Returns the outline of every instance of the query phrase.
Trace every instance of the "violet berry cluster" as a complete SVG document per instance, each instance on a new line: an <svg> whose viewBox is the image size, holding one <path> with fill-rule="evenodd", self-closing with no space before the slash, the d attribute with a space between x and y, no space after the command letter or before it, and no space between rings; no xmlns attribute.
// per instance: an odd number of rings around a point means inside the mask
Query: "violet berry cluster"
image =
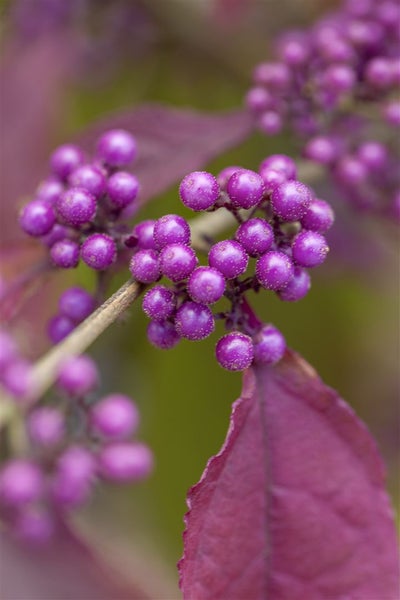
<svg viewBox="0 0 400 600"><path fill-rule="evenodd" d="M252 289L257 292L262 289L274 291L283 301L298 301L306 295L310 287L310 276L307 270L323 263L328 252L328 247L324 234L333 223L334 215L329 203L315 197L312 190L298 180L296 166L292 159L284 155L273 155L263 161L258 172L238 167L225 168L216 178L209 172L193 172L184 177L179 187L180 197L184 205L194 211L229 210L239 223L233 238L211 243L208 254L208 265L199 265L199 259L191 244L191 232L189 224L183 217L173 214L166 215L155 221L146 221L135 226L137 244L130 265L131 276L144 284L158 283L144 294L142 307L150 321L147 332L149 341L158 348L171 349L183 338L194 341L205 339L214 331L216 320L223 320L228 331L216 344L216 358L221 366L231 371L242 371L254 362L275 363L283 356L286 344L282 335L273 325L255 325L248 313L245 292ZM218 302L224 298L229 307L212 311Z"/></svg>
<svg viewBox="0 0 400 600"><path fill-rule="evenodd" d="M19 539L32 542L45 542L52 536L61 520L71 511L79 508L90 501L98 482L127 483L140 481L150 474L153 464L152 453L146 445L133 439L139 424L139 411L133 400L126 395L115 393L97 399L94 393L99 383L99 374L95 363L90 357L83 355L65 360L60 367L57 384L59 401L51 401L30 408L24 421L27 446L25 454L21 457L8 459L0 469L0 516L14 535Z"/></svg>
<svg viewBox="0 0 400 600"><path fill-rule="evenodd" d="M110 130L99 138L94 159L88 160L81 148L73 144L66 144L57 148L50 157L50 166L51 174L39 186L32 201L23 207L20 216L20 225L24 232L41 240L49 249L50 260L55 267L69 269L77 267L81 259L88 267L97 271L106 270L115 263L119 251L125 247L123 241L126 229L120 222L132 214L139 191L139 182L134 175L124 170L135 158L137 153L136 142L131 134L123 130Z"/></svg>
<svg viewBox="0 0 400 600"><path fill-rule="evenodd" d="M259 128L268 135L278 134L285 126L292 129L302 142L304 157L326 168L341 196L358 209L375 212L400 220L400 178L398 166L398 129L400 125L400 43L399 8L397 0L347 0L337 11L323 17L307 30L288 31L276 41L276 60L259 64L253 72L253 86L247 94L246 103L256 118Z"/></svg>

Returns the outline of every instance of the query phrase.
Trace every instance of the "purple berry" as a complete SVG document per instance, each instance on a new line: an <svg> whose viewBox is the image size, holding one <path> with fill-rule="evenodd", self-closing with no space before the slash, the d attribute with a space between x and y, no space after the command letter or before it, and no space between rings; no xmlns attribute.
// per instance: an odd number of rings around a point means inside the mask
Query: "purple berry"
<svg viewBox="0 0 400 600"><path fill-rule="evenodd" d="M288 284L294 273L293 263L287 255L282 252L276 251L269 251L257 260L256 269L256 275L258 280L265 289L278 290L283 288Z"/></svg>
<svg viewBox="0 0 400 600"><path fill-rule="evenodd" d="M176 243L164 247L159 256L161 273L172 281L177 282L187 278L197 266L198 260L195 251L190 247Z"/></svg>
<svg viewBox="0 0 400 600"><path fill-rule="evenodd" d="M281 300L286 301L294 302L299 300L306 296L311 286L311 280L309 275L307 271L299 267L294 267L294 275L285 288L277 292Z"/></svg>
<svg viewBox="0 0 400 600"><path fill-rule="evenodd" d="M327 91L336 95L341 93L348 92L354 87L356 80L356 76L354 70L349 66L340 64L336 64L327 68L323 76L323 86Z"/></svg>
<svg viewBox="0 0 400 600"><path fill-rule="evenodd" d="M242 167L236 166L230 166L225 168L218 174L217 179L220 189L226 191L226 187L229 180L232 175L237 171L242 169Z"/></svg>
<svg viewBox="0 0 400 600"><path fill-rule="evenodd" d="M44 406L33 410L28 417L27 423L27 427L30 439L35 444L42 447L51 447L59 444L63 437L65 432L64 423L64 419L61 413L55 408Z"/></svg>
<svg viewBox="0 0 400 600"><path fill-rule="evenodd" d="M190 245L190 227L186 220L181 216L173 214L169 214L162 217L156 221L153 234L156 248L160 250L166 246L172 244L181 244Z"/></svg>
<svg viewBox="0 0 400 600"><path fill-rule="evenodd" d="M142 307L147 316L151 319L157 321L164 321L173 315L176 307L176 301L174 292L170 289L162 285L158 285L147 291L143 299Z"/></svg>
<svg viewBox="0 0 400 600"><path fill-rule="evenodd" d="M274 189L271 196L271 204L275 214L285 221L297 221L304 215L312 199L312 195L310 189L305 185L298 181L288 181L283 183Z"/></svg>
<svg viewBox="0 0 400 600"><path fill-rule="evenodd" d="M271 325L264 325L254 338L254 358L255 362L265 364L272 364L278 362L284 355L286 348L286 344L285 339L281 333L281 332Z"/></svg>
<svg viewBox="0 0 400 600"><path fill-rule="evenodd" d="M70 508L76 507L85 503L89 498L96 471L96 462L94 457L90 451L81 446L71 446L59 457L55 473L52 482L52 491L54 500L63 507Z"/></svg>
<svg viewBox="0 0 400 600"><path fill-rule="evenodd" d="M301 223L304 228L322 233L324 233L330 229L334 221L334 213L330 205L323 200L317 199L311 200L311 202L301 220Z"/></svg>
<svg viewBox="0 0 400 600"><path fill-rule="evenodd" d="M329 137L320 135L322 136L316 136L309 140L304 149L304 156L322 165L330 165L336 160L340 152L340 148L338 142Z"/></svg>
<svg viewBox="0 0 400 600"><path fill-rule="evenodd" d="M98 199L104 194L106 187L106 178L104 172L100 167L93 164L88 164L79 167L73 171L69 178L69 185L73 188L79 188L87 192L96 199Z"/></svg>
<svg viewBox="0 0 400 600"><path fill-rule="evenodd" d="M2 374L1 381L4 387L8 392L11 395L16 399L21 400L28 400L32 387L32 367L30 363L23 359L19 358L11 362L5 368Z"/></svg>
<svg viewBox="0 0 400 600"><path fill-rule="evenodd" d="M255 257L265 253L271 246L274 240L274 234L271 225L261 218L252 218L240 225L235 234L235 238L243 247L250 256Z"/></svg>
<svg viewBox="0 0 400 600"><path fill-rule="evenodd" d="M247 107L251 112L256 113L262 112L266 110L272 106L274 102L273 98L269 91L263 87L258 86L250 89L246 95L245 102Z"/></svg>
<svg viewBox="0 0 400 600"><path fill-rule="evenodd" d="M367 63L364 76L367 82L376 89L386 89L391 87L394 82L394 75L392 63L389 59L382 57L375 57Z"/></svg>
<svg viewBox="0 0 400 600"><path fill-rule="evenodd" d="M293 260L299 265L305 267L314 267L320 265L325 261L329 248L325 238L317 232L305 230L296 235L292 244Z"/></svg>
<svg viewBox="0 0 400 600"><path fill-rule="evenodd" d="M56 344L69 335L76 327L76 323L68 317L64 315L57 315L50 319L47 327L47 331L49 339L51 340L53 344Z"/></svg>
<svg viewBox="0 0 400 600"><path fill-rule="evenodd" d="M12 522L12 533L19 541L30 544L35 546L48 543L54 533L54 521L50 514L42 509L35 506L26 506L19 510Z"/></svg>
<svg viewBox="0 0 400 600"><path fill-rule="evenodd" d="M151 321L148 326L147 331L147 336L150 343L157 348L164 349L172 349L180 341L180 337L176 331L174 326L171 322L167 321L160 322L156 321Z"/></svg>
<svg viewBox="0 0 400 600"><path fill-rule="evenodd" d="M359 158L366 167L374 171L378 171L384 168L387 162L388 158L388 153L387 149L384 144L378 142L372 141L368 141L370 142L365 142L359 146L357 154Z"/></svg>
<svg viewBox="0 0 400 600"><path fill-rule="evenodd" d="M23 208L19 218L20 225L24 232L32 236L37 237L42 236L50 232L55 222L55 213L53 207L49 202L42 200L33 200Z"/></svg>
<svg viewBox="0 0 400 600"><path fill-rule="evenodd" d="M335 173L337 179L342 185L350 187L356 186L365 182L368 176L368 171L366 166L359 158L352 156L345 156L337 164Z"/></svg>
<svg viewBox="0 0 400 600"><path fill-rule="evenodd" d="M209 253L208 258L210 266L221 272L225 278L230 279L237 277L245 272L247 268L249 258L246 252L239 242L228 240L224 240L213 245Z"/></svg>
<svg viewBox="0 0 400 600"><path fill-rule="evenodd" d="M263 160L260 166L260 171L265 169L266 170L270 169L271 170L280 172L284 174L286 180L291 180L296 179L297 175L297 168L295 162L289 157L285 155L280 154L276 154L270 156Z"/></svg>
<svg viewBox="0 0 400 600"><path fill-rule="evenodd" d="M286 181L287 181L287 177L283 171L274 170L268 167L261 167L260 170L260 175L263 180L266 193L269 194L278 186Z"/></svg>
<svg viewBox="0 0 400 600"><path fill-rule="evenodd" d="M71 396L76 396L83 397L97 387L99 380L99 375L97 367L94 361L88 355L80 355L82 356L71 357L65 360L60 367L57 380L58 386L61 390Z"/></svg>
<svg viewBox="0 0 400 600"><path fill-rule="evenodd" d="M209 209L214 205L220 194L220 189L216 178L210 173L202 171L196 171L185 176L180 185L179 190L180 196L182 201L185 206L195 211L201 211Z"/></svg>
<svg viewBox="0 0 400 600"><path fill-rule="evenodd" d="M258 122L260 130L269 135L276 135L282 130L283 124L281 116L277 112L269 110L263 113L260 118Z"/></svg>
<svg viewBox="0 0 400 600"><path fill-rule="evenodd" d="M121 440L127 438L135 432L139 423L139 413L137 408L133 401L127 396L120 394L112 394L103 398L94 405L90 412L90 423L92 431L99 435L103 438L109 440Z"/></svg>
<svg viewBox="0 0 400 600"><path fill-rule="evenodd" d="M35 199L48 202L54 205L64 190L64 186L58 179L50 178L42 182L38 188L35 195Z"/></svg>
<svg viewBox="0 0 400 600"><path fill-rule="evenodd" d="M258 65L253 72L253 79L256 84L264 85L273 90L286 90L290 84L291 80L291 73L289 69L285 64L278 62L266 62Z"/></svg>
<svg viewBox="0 0 400 600"><path fill-rule="evenodd" d="M212 304L218 301L223 296L225 289L225 279L219 270L209 267L202 266L195 269L190 276L188 280L187 287L188 295L196 302L204 304Z"/></svg>
<svg viewBox="0 0 400 600"><path fill-rule="evenodd" d="M107 132L103 135L100 138L97 145L97 154L101 160L111 167L124 167L130 164L136 157L137 151L135 138L127 131L116 129Z"/></svg>
<svg viewBox="0 0 400 600"><path fill-rule="evenodd" d="M112 237L106 234L96 233L87 237L81 248L81 258L90 268L97 270L105 270L113 264L117 256L117 247Z"/></svg>
<svg viewBox="0 0 400 600"><path fill-rule="evenodd" d="M76 323L80 323L92 313L95 307L95 301L92 295L88 293L85 289L78 287L72 287L63 292L59 300L59 309L61 314L64 315Z"/></svg>
<svg viewBox="0 0 400 600"><path fill-rule="evenodd" d="M252 339L248 336L242 333L234 331L223 336L216 344L216 357L219 364L224 368L231 371L242 371L250 366L254 358L253 345Z"/></svg>
<svg viewBox="0 0 400 600"><path fill-rule="evenodd" d="M94 217L96 213L96 201L93 195L84 189L80 188L70 188L60 196L56 204L56 208L59 215L66 224L76 227L89 223Z"/></svg>
<svg viewBox="0 0 400 600"><path fill-rule="evenodd" d="M192 341L196 341L204 339L210 335L213 331L215 326L213 315L208 306L194 302L186 301L181 305L176 314L175 321L175 327L178 334L182 337Z"/></svg>
<svg viewBox="0 0 400 600"><path fill-rule="evenodd" d="M98 465L99 471L102 477L108 480L122 483L140 480L147 477L153 469L153 456L149 448L145 445L137 442L133 443L122 442L108 445L101 450L98 456Z"/></svg>
<svg viewBox="0 0 400 600"><path fill-rule="evenodd" d="M50 230L48 234L41 236L41 242L50 248L57 242L68 238L70 231L67 227L59 224L55 223L51 230Z"/></svg>
<svg viewBox="0 0 400 600"><path fill-rule="evenodd" d="M4 331L0 330L0 373L12 362L18 358L18 351L17 346L14 340L10 334Z"/></svg>
<svg viewBox="0 0 400 600"><path fill-rule="evenodd" d="M6 462L0 473L0 502L13 507L17 507L37 500L42 496L44 485L42 472L36 464L28 460L20 459L13 459Z"/></svg>
<svg viewBox="0 0 400 600"><path fill-rule="evenodd" d="M132 174L120 171L110 176L107 183L107 191L110 203L117 209L123 209L133 202L137 197L139 189L139 183L137 178Z"/></svg>
<svg viewBox="0 0 400 600"><path fill-rule="evenodd" d="M400 101L393 100L384 105L383 110L383 115L387 123L396 127L400 127Z"/></svg>
<svg viewBox="0 0 400 600"><path fill-rule="evenodd" d="M70 144L66 144L57 148L50 157L50 164L53 173L62 180L66 181L71 173L82 164L84 158L81 150L77 146Z"/></svg>
<svg viewBox="0 0 400 600"><path fill-rule="evenodd" d="M138 250L138 252L132 256L130 263L130 271L133 277L138 281L144 283L152 283L156 281L160 278L161 274L158 254L155 250L149 249Z"/></svg>
<svg viewBox="0 0 400 600"><path fill-rule="evenodd" d="M79 244L71 240L67 239L63 239L54 243L51 247L50 251L50 255L51 259L55 266L62 268L74 268L78 265L79 261L80 253L80 248Z"/></svg>
<svg viewBox="0 0 400 600"><path fill-rule="evenodd" d="M258 205L262 199L264 191L264 185L262 177L256 172L246 169L241 169L232 175L227 184L227 193L232 203L235 207L248 209Z"/></svg>
<svg viewBox="0 0 400 600"><path fill-rule="evenodd" d="M137 237L137 249L156 249L153 233L154 233L155 220L146 220L139 223L133 228L132 235Z"/></svg>

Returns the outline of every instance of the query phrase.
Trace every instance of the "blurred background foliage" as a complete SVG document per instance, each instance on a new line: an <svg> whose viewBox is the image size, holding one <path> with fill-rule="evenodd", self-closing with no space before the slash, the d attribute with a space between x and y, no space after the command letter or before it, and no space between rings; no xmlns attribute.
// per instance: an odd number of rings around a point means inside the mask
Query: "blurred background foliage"
<svg viewBox="0 0 400 600"><path fill-rule="evenodd" d="M268 56L273 34L285 27L303 25L337 3L320 0L152 0L70 1L70 13L37 28L28 9L46 4L46 0L25 0L2 3L2 34L4 46L32 47L48 36L68 31L78 55L63 86L57 118L52 120L48 147L73 138L81 129L106 113L150 101L211 111L241 107L254 64ZM181 554L186 490L198 480L209 457L219 450L227 431L231 403L240 395L240 375L224 372L214 361L213 348L217 336L200 343L183 342L175 349L164 353L146 343L146 321L137 303L124 318L97 341L92 350L102 369L102 392L119 391L133 395L143 415L140 436L155 450L156 472L146 483L128 488L103 489L90 507L81 515L81 525L111 545L130 548L126 561L137 551L139 562L156 553L161 572L175 582L175 564ZM398 311L396 246L392 229L387 224L370 222L356 213L344 215L338 222L351 231L350 236L332 235L330 258L321 270L313 273L313 291L301 302L290 306L265 293L253 301L263 321L275 323L286 335L289 345L304 356L317 370L326 383L335 388L368 425L379 444L390 470L389 487L396 496L398 417ZM254 168L268 153L295 153L297 143L287 135L270 139L255 133L247 142L208 165L213 173L232 163ZM155 218L169 212L183 213L176 186L143 208L138 218ZM93 288L93 277L87 268L82 267L60 279L63 288L74 282ZM117 275L110 292L126 279L127 271ZM22 198L2 198L2 202L21 204ZM27 16L25 24L21 16L24 3ZM41 84L41 73L37 73L37 86Z"/></svg>

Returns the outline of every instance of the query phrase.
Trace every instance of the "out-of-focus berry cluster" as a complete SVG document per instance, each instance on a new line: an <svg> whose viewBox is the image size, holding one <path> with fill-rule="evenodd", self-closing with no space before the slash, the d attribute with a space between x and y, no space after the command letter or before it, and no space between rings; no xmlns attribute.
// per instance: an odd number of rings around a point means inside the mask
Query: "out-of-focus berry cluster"
<svg viewBox="0 0 400 600"><path fill-rule="evenodd" d="M293 130L302 142L304 156L326 168L341 196L358 209L376 212L400 220L400 178L398 166L398 144L396 132L400 126L400 6L396 0L347 0L339 10L322 18L307 30L289 31L276 41L276 60L259 64L253 72L253 86L246 96L246 104L253 113L261 130L269 135L277 134L285 127Z"/></svg>
<svg viewBox="0 0 400 600"><path fill-rule="evenodd" d="M297 301L306 295L310 287L310 277L307 269L318 266L325 260L328 250L324 234L333 223L334 216L330 205L323 200L315 198L313 192L297 179L296 164L286 155L273 155L263 161L258 172L236 167L225 168L217 178L207 172L194 172L187 175L180 184L180 197L185 206L195 211L230 210L240 224L232 239L226 239L210 245L207 266L200 266L195 250L191 246L191 229L183 217L172 214L164 216L157 220L139 223L134 230L136 245L130 264L130 272L136 280L146 284L156 283L164 277L170 285L159 283L147 291L143 300L143 310L151 320L148 329L148 340L157 347L167 349L174 347L180 339L201 340L207 337L214 331L216 319L223 319L229 332L220 339L216 347L216 356L219 363L228 370L244 370L254 361L272 363L279 361L285 350L285 341L281 333L271 325L255 326L249 318L244 297L246 291L273 290L283 301ZM213 312L212 307L224 297L230 308Z"/></svg>
<svg viewBox="0 0 400 600"><path fill-rule="evenodd" d="M57 384L58 398L29 408L25 405L26 412L24 422L26 445L22 456L9 458L0 468L0 516L17 538L33 542L43 542L49 539L55 531L59 522L69 511L79 508L91 499L97 483L101 480L117 483L126 483L138 481L148 476L152 469L153 462L152 453L147 446L133 439L139 424L139 412L133 400L125 395L114 393L98 399L94 393L99 383L99 374L96 365L90 357L83 355L65 360L59 370ZM2 351L0 369L2 376L17 359L16 349L10 336L2 331L1 336ZM2 382L7 391L21 400L20 389L12 390L8 379Z"/></svg>

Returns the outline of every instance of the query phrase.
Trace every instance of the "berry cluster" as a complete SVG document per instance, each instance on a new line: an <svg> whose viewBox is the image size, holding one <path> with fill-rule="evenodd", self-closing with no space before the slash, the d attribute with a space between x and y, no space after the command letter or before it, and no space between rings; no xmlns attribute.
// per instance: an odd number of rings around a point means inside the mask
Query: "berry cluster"
<svg viewBox="0 0 400 600"><path fill-rule="evenodd" d="M239 224L233 238L213 243L208 252L208 266L199 266L199 260L191 245L191 233L189 225L183 217L174 214L166 215L155 221L146 221L137 225L134 231L136 244L130 265L131 274L137 280L145 284L157 283L163 277L170 281L171 285L158 284L147 291L143 300L143 310L151 320L148 329L148 340L157 347L167 349L174 347L181 338L195 341L204 339L214 331L216 319L223 319L229 332L220 339L216 347L216 356L220 365L229 370L238 371L247 368L254 361L272 363L278 361L283 355L286 346L282 334L270 325L260 327L250 323L243 294L248 290L272 289L283 301L295 301L305 297L310 287L310 278L307 269L318 266L325 260L328 250L324 234L333 223L334 215L329 204L315 197L310 189L298 180L295 162L285 155L273 155L263 161L258 172L236 167L225 168L217 178L206 172L194 172L187 175L180 184L180 196L184 205L194 211L212 211L221 208L232 212ZM213 312L211 307L224 297L231 304L228 310ZM255 263L255 273L247 273L251 258Z"/></svg>
<svg viewBox="0 0 400 600"><path fill-rule="evenodd" d="M65 269L76 268L80 260L94 270L101 271L107 269L116 261L118 251L124 248L123 237L127 229L119 224L121 220L130 216L135 209L135 203L139 190L137 177L121 169L131 163L136 155L136 142L132 135L123 130L112 130L105 133L98 141L95 160L88 162L80 148L71 144L62 145L54 151L50 159L51 175L37 189L34 199L23 208L20 215L20 227L29 235L39 238L49 249L50 259L54 266Z"/></svg>
<svg viewBox="0 0 400 600"><path fill-rule="evenodd" d="M347 0L339 10L324 17L307 30L289 32L276 41L276 61L259 64L253 72L254 87L247 93L246 104L256 117L259 128L269 135L277 134L287 125L302 139L304 156L326 168L341 196L357 208L382 213L400 220L400 181L396 153L399 147L393 129L400 127L400 102L398 97L400 81L400 64L399 7L396 0Z"/></svg>
<svg viewBox="0 0 400 600"><path fill-rule="evenodd" d="M0 472L0 514L16 537L33 542L45 542L53 533L61 517L69 511L80 507L90 500L97 480L103 480L118 483L125 483L138 481L148 476L152 469L153 460L151 452L147 446L131 439L139 426L139 412L133 400L125 395L114 393L99 399L93 398L93 392L100 382L96 364L86 355L70 358L61 365L57 385L60 396L58 404L45 404L31 408L26 417L25 426L28 443L27 457L11 458L4 464Z"/></svg>

